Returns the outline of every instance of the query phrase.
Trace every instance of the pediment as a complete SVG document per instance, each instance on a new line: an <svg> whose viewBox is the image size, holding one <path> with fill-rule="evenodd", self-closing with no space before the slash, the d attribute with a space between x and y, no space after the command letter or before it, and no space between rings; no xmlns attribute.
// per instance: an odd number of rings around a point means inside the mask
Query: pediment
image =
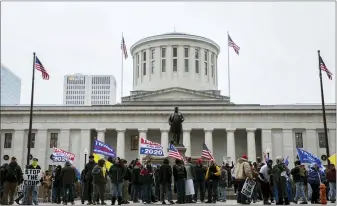
<svg viewBox="0 0 337 206"><path fill-rule="evenodd" d="M123 97L123 102L134 101L193 101L200 100L198 101L217 100L222 100L226 101L227 97L216 94L210 92L198 91L181 88L167 88L167 89L145 92L141 94L132 95L127 97Z"/></svg>

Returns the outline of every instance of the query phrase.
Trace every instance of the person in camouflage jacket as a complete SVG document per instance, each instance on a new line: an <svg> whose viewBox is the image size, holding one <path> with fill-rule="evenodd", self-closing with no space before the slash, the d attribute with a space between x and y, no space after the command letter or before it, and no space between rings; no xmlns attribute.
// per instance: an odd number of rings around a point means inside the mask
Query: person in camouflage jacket
<svg viewBox="0 0 337 206"><path fill-rule="evenodd" d="M272 174L274 179L274 185L275 183L278 191L278 200L277 205L290 205L287 192L287 180L289 172L290 172L284 162L284 158L282 157L277 157L276 160L276 164L273 168L272 170Z"/></svg>

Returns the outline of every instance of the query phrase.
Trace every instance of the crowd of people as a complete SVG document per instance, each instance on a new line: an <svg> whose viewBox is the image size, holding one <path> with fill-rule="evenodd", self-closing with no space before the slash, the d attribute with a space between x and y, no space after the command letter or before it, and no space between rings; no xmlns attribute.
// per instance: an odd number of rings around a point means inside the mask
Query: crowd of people
<svg viewBox="0 0 337 206"><path fill-rule="evenodd" d="M292 202L297 203L300 199L302 204L307 204L310 198L311 204L318 204L320 199L320 192L319 187L321 183L327 185L327 197L332 204L336 200L336 170L333 164L324 171L320 170L316 164L312 164L306 167L298 160L294 162L294 167L290 170L282 157L277 157L275 164L269 159L265 165L260 157L253 163L249 161L247 156L243 155L235 164L224 163L220 167L215 161L205 162L200 159L193 163L191 158L186 158L186 161L175 159L175 164L171 167L169 159L164 159L162 165L153 165L149 159L143 164L137 159L128 164L126 160L118 158L108 158L112 165L108 170L105 166L105 160L101 159L96 163L93 156L89 156L89 161L81 173L80 179L76 174L76 170L68 160L63 167L59 165L52 171L45 171L40 180L43 190L43 201L67 205L67 203L74 204L75 192L75 183L81 182L81 204L94 205L98 204L105 205L108 198L112 205L117 205L141 202L146 205L160 201L163 204L180 204L201 202L212 203L219 201L226 202L227 198L226 189L233 186L239 204L245 204L261 201L266 205L274 204L279 205L288 205ZM29 205L33 204L38 205L39 186L24 186L21 193L14 199L17 188L23 183L23 171L16 161L16 157L12 157L10 163L2 165L0 169L0 176L1 204L11 204L15 203ZM254 180L256 184L250 198L241 193L246 179ZM35 157L27 169L41 169ZM173 193L176 194L176 202L173 201Z"/></svg>

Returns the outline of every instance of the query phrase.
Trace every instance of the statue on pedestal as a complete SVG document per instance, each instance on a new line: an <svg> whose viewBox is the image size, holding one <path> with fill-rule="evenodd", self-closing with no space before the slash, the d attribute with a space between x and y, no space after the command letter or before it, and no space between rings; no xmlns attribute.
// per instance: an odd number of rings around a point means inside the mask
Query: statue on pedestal
<svg viewBox="0 0 337 206"><path fill-rule="evenodd" d="M173 136L173 140L175 145L179 145L180 143L180 136L182 132L182 123L184 122L184 118L182 113L180 112L178 107L175 107L174 112L175 113L171 114L168 121L170 126L170 131L172 132Z"/></svg>

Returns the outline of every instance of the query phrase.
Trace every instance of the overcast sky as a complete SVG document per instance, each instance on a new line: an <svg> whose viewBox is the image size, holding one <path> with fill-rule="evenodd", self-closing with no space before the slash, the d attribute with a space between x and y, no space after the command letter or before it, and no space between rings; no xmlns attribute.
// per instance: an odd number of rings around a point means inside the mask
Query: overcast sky
<svg viewBox="0 0 337 206"><path fill-rule="evenodd" d="M118 84L117 98L120 102L120 81L121 55L120 44L122 31L128 48L138 40L145 37L174 31L188 33L210 38L220 45L221 51L218 59L219 87L223 95L228 95L227 78L227 29L233 39L241 48L239 57L231 48L230 53L231 79L231 100L236 103L284 104L301 103L321 103L319 82L317 50L321 49L321 54L328 68L335 74L335 3L217 3L213 2L201 3L141 3L129 2L125 3L101 2L50 2L46 3L34 2L2 2L1 7L1 61L22 79L21 103L26 104L30 102L32 62L32 54L34 50L50 74L50 81L43 81L40 73L36 73L35 94L35 104L62 104L63 80L64 75L77 73L97 75L114 75ZM124 96L132 90L132 58L128 58L124 63ZM327 103L335 103L335 76L331 82L323 73L325 97Z"/></svg>

